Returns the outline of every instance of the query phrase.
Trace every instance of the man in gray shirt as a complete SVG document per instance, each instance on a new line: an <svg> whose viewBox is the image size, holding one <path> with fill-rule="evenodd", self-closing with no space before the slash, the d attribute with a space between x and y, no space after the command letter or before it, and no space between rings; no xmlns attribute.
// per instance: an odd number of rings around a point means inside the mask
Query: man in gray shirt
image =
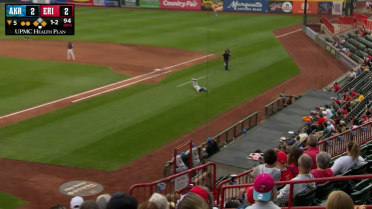
<svg viewBox="0 0 372 209"><path fill-rule="evenodd" d="M299 169L299 174L294 178L290 181L295 180L314 179L313 175L310 172L312 165L312 159L309 155L305 154L302 154L299 159L298 161ZM300 193L310 191L316 188L316 186L315 182L311 182L307 183L302 183L294 184L293 191L293 197ZM277 203L281 205L287 203L288 201L290 185L287 184L284 188L280 190L278 195L277 198Z"/></svg>

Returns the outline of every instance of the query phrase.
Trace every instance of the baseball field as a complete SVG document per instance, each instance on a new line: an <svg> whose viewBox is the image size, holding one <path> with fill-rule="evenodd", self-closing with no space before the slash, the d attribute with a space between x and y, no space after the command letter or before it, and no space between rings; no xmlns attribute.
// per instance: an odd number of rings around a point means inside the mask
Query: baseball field
<svg viewBox="0 0 372 209"><path fill-rule="evenodd" d="M112 171L162 146L200 126L227 111L296 75L301 72L273 34L272 30L299 23L302 18L293 16L255 15L222 13L217 17L208 12L193 12L96 8L76 7L75 36L46 37L34 36L28 43L37 41L38 45L43 45L43 40L55 40L65 46L66 40L72 40L75 45L76 62L56 60L37 60L16 58L14 51L11 58L6 56L2 50L0 60L0 115L6 115L105 85L127 79L132 75L125 75L125 70L119 72L110 67L79 62L79 44L94 42L151 46L203 53L208 55L198 64L167 73L165 78L157 82L137 82L115 91L82 100L55 110L14 123L4 125L0 129L0 157L4 158L74 167ZM224 71L221 55L227 47L232 53L230 71ZM190 78L197 78L200 85L209 88L209 93L197 94L190 83ZM0 39L22 39L23 37L4 37L4 22L0 22ZM158 67L163 71L171 66L159 63ZM173 54L165 53L163 57L172 60ZM55 50L62 51L61 57L65 58L65 48ZM146 62L145 58L138 56L136 60ZM191 57L179 63L187 62L195 58ZM155 69L148 67L148 74ZM0 13L4 13L4 8L0 6ZM123 57L131 56L127 54L119 54ZM97 47L96 51L105 50ZM108 57L115 55L103 54ZM39 52L47 54L53 52Z"/></svg>

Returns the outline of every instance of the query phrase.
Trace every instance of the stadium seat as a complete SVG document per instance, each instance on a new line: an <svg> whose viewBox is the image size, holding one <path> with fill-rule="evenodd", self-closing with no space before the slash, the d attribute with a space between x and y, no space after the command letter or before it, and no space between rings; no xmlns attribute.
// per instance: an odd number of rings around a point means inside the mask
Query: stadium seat
<svg viewBox="0 0 372 209"><path fill-rule="evenodd" d="M307 192L301 193L295 196L293 200L293 206L310 206L312 205L315 198L315 195L316 189L314 189L312 190Z"/></svg>
<svg viewBox="0 0 372 209"><path fill-rule="evenodd" d="M367 179L363 180L354 186L354 190L350 195L356 205L361 205L365 204L370 197L371 190L372 188L371 179Z"/></svg>
<svg viewBox="0 0 372 209"><path fill-rule="evenodd" d="M315 192L316 193L315 195L315 199L320 200L320 201L326 199L329 193L332 191L334 186L334 182L330 181L326 182L322 184L318 184Z"/></svg>
<svg viewBox="0 0 372 209"><path fill-rule="evenodd" d="M368 163L364 163L364 164L354 167L352 169L351 173L348 175L356 175L365 174L367 173Z"/></svg>

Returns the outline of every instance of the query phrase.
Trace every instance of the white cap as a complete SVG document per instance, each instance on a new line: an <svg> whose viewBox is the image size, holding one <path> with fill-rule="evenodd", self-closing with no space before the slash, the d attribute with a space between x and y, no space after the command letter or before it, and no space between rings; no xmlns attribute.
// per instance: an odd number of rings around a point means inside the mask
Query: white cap
<svg viewBox="0 0 372 209"><path fill-rule="evenodd" d="M70 208L73 209L80 209L80 206L83 204L84 200L83 198L79 196L76 196L72 198L70 202Z"/></svg>

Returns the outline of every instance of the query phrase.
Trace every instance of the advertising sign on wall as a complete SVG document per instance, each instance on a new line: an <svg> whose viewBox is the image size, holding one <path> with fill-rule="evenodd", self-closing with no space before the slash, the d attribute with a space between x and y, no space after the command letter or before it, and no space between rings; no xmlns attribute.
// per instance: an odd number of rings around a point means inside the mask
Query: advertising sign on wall
<svg viewBox="0 0 372 209"><path fill-rule="evenodd" d="M202 0L202 4L201 9L204 10L210 11L214 10L221 11L223 10L223 1L221 0Z"/></svg>
<svg viewBox="0 0 372 209"><path fill-rule="evenodd" d="M331 15L332 13L332 2L318 2L318 13L320 14L327 15Z"/></svg>
<svg viewBox="0 0 372 209"><path fill-rule="evenodd" d="M266 0L225 0L223 4L223 11L231 11L248 12L252 12L267 13L268 11L268 1Z"/></svg>
<svg viewBox="0 0 372 209"><path fill-rule="evenodd" d="M93 0L68 0L67 3L78 5L93 5Z"/></svg>
<svg viewBox="0 0 372 209"><path fill-rule="evenodd" d="M160 8L169 9L175 9L192 10L200 10L201 8L201 0L160 0Z"/></svg>
<svg viewBox="0 0 372 209"><path fill-rule="evenodd" d="M66 4L67 2L67 0L50 0L50 3L53 4Z"/></svg>
<svg viewBox="0 0 372 209"><path fill-rule="evenodd" d="M93 3L95 6L103 6L104 4L104 0L94 0Z"/></svg>
<svg viewBox="0 0 372 209"><path fill-rule="evenodd" d="M140 7L147 8L159 8L160 6L160 4L159 0L139 0L139 3Z"/></svg>
<svg viewBox="0 0 372 209"><path fill-rule="evenodd" d="M287 14L291 14L293 9L293 6L291 1L270 1L269 4L269 12L272 13L278 13Z"/></svg>
<svg viewBox="0 0 372 209"><path fill-rule="evenodd" d="M120 0L104 0L104 6L109 7L116 7L120 6L119 1Z"/></svg>
<svg viewBox="0 0 372 209"><path fill-rule="evenodd" d="M332 11L332 15L342 15L343 3L344 2L333 2Z"/></svg>
<svg viewBox="0 0 372 209"><path fill-rule="evenodd" d="M121 6L132 7L140 6L139 5L139 1L137 0L121 0Z"/></svg>
<svg viewBox="0 0 372 209"><path fill-rule="evenodd" d="M294 1L293 4L293 8L292 13L295 14L302 14L304 13L305 3L300 1ZM307 4L307 14L317 14L318 12L318 2L308 1Z"/></svg>
<svg viewBox="0 0 372 209"><path fill-rule="evenodd" d="M19 0L19 2L24 3L28 3L43 4L50 4L50 1L48 0Z"/></svg>

